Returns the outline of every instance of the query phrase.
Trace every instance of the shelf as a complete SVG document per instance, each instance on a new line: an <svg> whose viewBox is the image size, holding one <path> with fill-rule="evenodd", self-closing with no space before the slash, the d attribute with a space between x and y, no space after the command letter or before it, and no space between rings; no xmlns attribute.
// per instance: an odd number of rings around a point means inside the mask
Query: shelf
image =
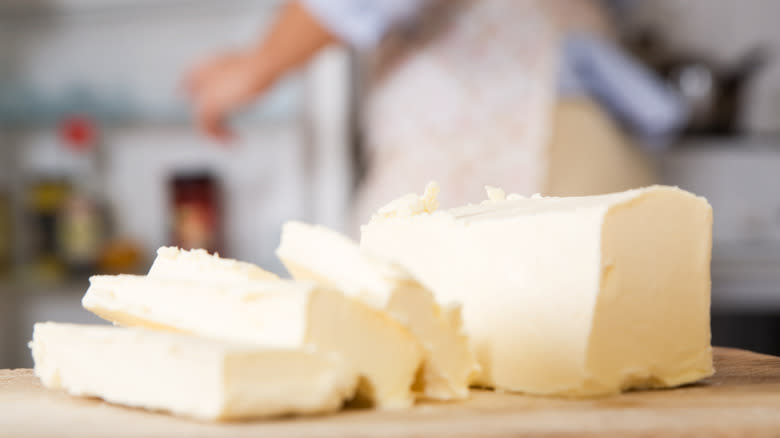
<svg viewBox="0 0 780 438"><path fill-rule="evenodd" d="M190 105L173 90L163 104L150 104L146 102L123 100L114 97L115 89L103 89L95 85L90 94L82 98L68 98L68 90L60 90L60 94L40 95L33 91L36 84L11 82L7 79L0 82L0 124L5 125L3 129L22 129L31 127L56 126L64 116L71 114L84 114L96 120L102 127L127 125L148 126L186 126L194 129ZM234 117L233 121L238 124L268 124L299 118L303 110L302 105L304 98L303 77L299 74L291 74L265 93L264 97ZM92 86L88 82L85 86Z"/></svg>
<svg viewBox="0 0 780 438"><path fill-rule="evenodd" d="M776 135L749 135L751 136L717 137L686 137L679 140L675 146L665 153L672 155L679 153L695 153L700 152L705 153L714 151L718 151L742 153L769 152L780 153L780 136Z"/></svg>
<svg viewBox="0 0 780 438"><path fill-rule="evenodd" d="M45 2L31 2L27 0L7 0L0 3L0 17L7 21L17 23L31 20L36 21L57 18L57 19L107 17L127 18L128 14L158 17L161 14L181 15L183 11L189 13L206 12L211 13L250 8L256 9L261 8L265 11L272 12L279 7L282 1L230 0L224 0L217 2L206 0L60 0L52 0Z"/></svg>
<svg viewBox="0 0 780 438"><path fill-rule="evenodd" d="M73 296L75 297L83 295L89 286L88 278L80 279L69 279L63 282L59 282L50 284L32 284L28 282L16 281L4 281L0 282L0 293L16 297L33 296L50 296L54 295L61 296Z"/></svg>

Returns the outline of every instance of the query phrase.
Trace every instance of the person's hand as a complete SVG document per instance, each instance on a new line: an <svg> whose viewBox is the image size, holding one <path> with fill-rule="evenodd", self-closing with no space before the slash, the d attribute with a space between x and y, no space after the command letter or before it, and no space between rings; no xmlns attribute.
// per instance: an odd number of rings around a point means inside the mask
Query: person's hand
<svg viewBox="0 0 780 438"><path fill-rule="evenodd" d="M226 120L230 114L248 104L272 85L277 78L304 63L323 47L331 43L338 42L337 38L324 27L297 1L291 1L286 4L273 26L270 33L253 49L223 54L209 59L192 69L186 77L185 84L193 101L197 123L200 129L207 134L221 141L228 141L232 136L226 124Z"/></svg>
<svg viewBox="0 0 780 438"><path fill-rule="evenodd" d="M230 115L251 102L271 85L274 79L262 65L262 59L254 52L233 52L219 55L209 59L194 67L185 78L185 86L193 101L196 121L200 130L219 141L228 142L233 136L227 125L227 120Z"/></svg>

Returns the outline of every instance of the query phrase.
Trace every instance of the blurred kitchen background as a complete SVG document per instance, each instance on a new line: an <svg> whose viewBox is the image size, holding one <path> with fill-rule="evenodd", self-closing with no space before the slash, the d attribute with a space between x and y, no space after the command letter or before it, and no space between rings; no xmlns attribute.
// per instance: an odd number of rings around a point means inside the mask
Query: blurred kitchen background
<svg viewBox="0 0 780 438"><path fill-rule="evenodd" d="M348 211L364 170L361 118L363 83L360 79L363 57L346 48L329 48L296 73L287 77L235 121L241 137L234 145L218 145L195 130L180 83L185 69L214 50L247 43L265 31L279 10L281 1L243 0L0 0L0 368L32 365L26 345L34 321L101 322L79 307L90 273L145 272L159 246L203 247L283 273L273 254L283 221L293 219L318 222L355 235ZM779 2L771 0L642 0L623 2L618 13L621 47L618 54L645 68L682 102L687 115L684 126L663 138L638 138L628 146L639 150L650 182L676 185L709 198L715 213L712 273L713 344L780 354L780 58ZM538 190L552 195L603 191L587 172L574 177L577 160L597 160L608 152L560 155L560 151L596 149L622 135L576 134L584 131L553 128L551 160L576 164L548 164L557 179ZM612 82L613 90L589 97L590 104L619 120L621 97L636 92L631 83ZM566 126L604 122L580 105L552 117ZM625 65L604 61L607 77ZM465 181L477 187L493 181ZM583 50L576 43L560 50Z"/></svg>

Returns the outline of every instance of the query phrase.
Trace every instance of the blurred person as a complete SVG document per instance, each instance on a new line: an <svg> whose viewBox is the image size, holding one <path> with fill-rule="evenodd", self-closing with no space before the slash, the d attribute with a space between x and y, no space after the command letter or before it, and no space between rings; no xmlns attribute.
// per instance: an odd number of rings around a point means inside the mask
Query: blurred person
<svg viewBox="0 0 780 438"><path fill-rule="evenodd" d="M228 141L233 135L226 122L230 114L253 101L283 75L300 66L330 44L347 44L364 53L367 89L361 113L365 137L367 169L357 193L353 226L365 222L378 207L403 193L419 192L428 180L438 180L444 188L439 200L444 208L484 199L482 184L498 185L522 194L581 195L621 190L654 182L651 162L625 133L626 129L649 144L660 144L682 123L686 111L656 78L618 50L608 8L620 3L591 0L299 0L286 3L267 36L244 50L218 54L193 68L186 79L200 129L217 140Z"/></svg>

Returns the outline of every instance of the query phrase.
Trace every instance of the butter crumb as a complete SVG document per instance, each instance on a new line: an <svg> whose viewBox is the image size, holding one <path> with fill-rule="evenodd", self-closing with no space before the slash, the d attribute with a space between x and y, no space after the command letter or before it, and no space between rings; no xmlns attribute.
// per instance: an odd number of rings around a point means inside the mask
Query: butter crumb
<svg viewBox="0 0 780 438"><path fill-rule="evenodd" d="M438 209L439 205L437 197L440 192L440 187L438 183L434 181L432 181L427 184L422 198L424 205L425 212L430 213L434 212Z"/></svg>
<svg viewBox="0 0 780 438"><path fill-rule="evenodd" d="M403 196L391 202L379 209L375 217L387 218L398 217L408 217L424 213L432 213L437 210L439 205L437 198L440 191L440 188L437 182L433 181L428 183L422 196L411 193Z"/></svg>
<svg viewBox="0 0 780 438"><path fill-rule="evenodd" d="M500 201L506 199L506 195L504 190L498 187L491 186L487 185L485 188L489 201Z"/></svg>

